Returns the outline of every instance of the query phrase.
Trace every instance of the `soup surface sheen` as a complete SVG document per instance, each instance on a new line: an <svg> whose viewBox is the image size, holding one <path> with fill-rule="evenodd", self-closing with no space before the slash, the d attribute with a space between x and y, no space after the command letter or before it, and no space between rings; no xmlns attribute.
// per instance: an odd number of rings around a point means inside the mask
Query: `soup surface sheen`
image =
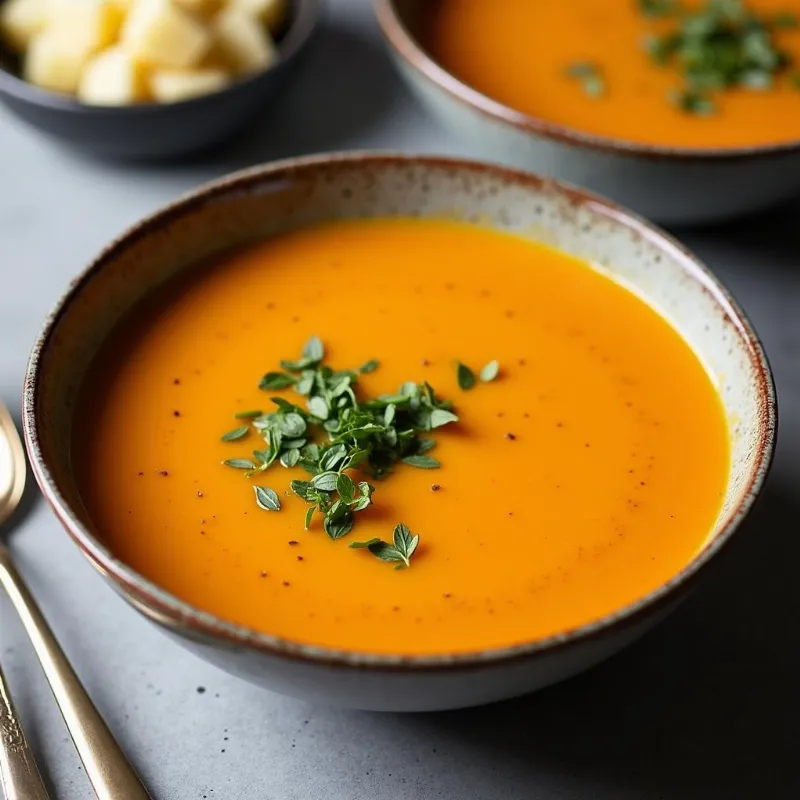
<svg viewBox="0 0 800 800"><path fill-rule="evenodd" d="M177 282L128 317L98 357L87 380L74 433L74 455L85 503L100 535L124 562L180 598L228 620L296 641L362 651L410 654L463 652L518 643L578 626L632 602L677 573L701 548L718 514L728 472L727 428L715 388L691 349L657 313L627 290L580 261L515 237L453 222L377 219L306 228L229 255ZM295 358L312 332L324 340L330 365L346 369L379 358L380 368L358 380L367 394L394 392L404 380L428 380L442 397L452 399L461 422L436 431L438 471L401 466L376 488L373 507L360 513L349 537L330 541L317 522L303 531L304 502L287 494L289 480L306 474L276 464L254 480L281 493L281 512L259 510L248 478L220 462L264 448L255 435L236 442L221 442L237 410L269 407L269 395L256 384L282 358ZM348 543L377 536L387 540L400 520L422 539L410 568L399 571ZM501 376L465 392L457 385L454 358L477 368L497 358Z"/></svg>
<svg viewBox="0 0 800 800"><path fill-rule="evenodd" d="M430 24L422 37L427 50L448 72L483 94L525 114L585 132L646 144L682 147L742 147L781 143L800 139L800 92L785 75L768 91L736 90L713 93L718 112L707 117L678 111L666 98L670 89L682 85L677 68L656 66L641 46L645 35L671 30L672 22L646 20L635 0L436 0ZM594 63L602 69L606 91L602 97L588 97L578 81L564 77L569 64ZM776 30L775 42L793 57L795 64L789 72L800 70L800 28ZM747 8L764 17L785 12L797 12L797 4L791 0L747 0ZM685 7L699 7L699 2L685 2Z"/></svg>

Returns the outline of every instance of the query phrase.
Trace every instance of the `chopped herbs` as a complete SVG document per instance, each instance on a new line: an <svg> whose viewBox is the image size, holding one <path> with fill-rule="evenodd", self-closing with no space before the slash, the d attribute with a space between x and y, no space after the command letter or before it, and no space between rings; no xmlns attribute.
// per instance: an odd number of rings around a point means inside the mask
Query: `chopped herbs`
<svg viewBox="0 0 800 800"><path fill-rule="evenodd" d="M419 544L419 535L413 535L406 525L399 523L394 529L392 545L377 538L362 542L352 542L350 547L356 549L366 549L375 557L387 562L399 562L396 569L400 569L410 567L410 561Z"/></svg>
<svg viewBox="0 0 800 800"><path fill-rule="evenodd" d="M267 372L258 385L264 391L292 388L298 397L296 403L279 396L270 397L273 411L243 411L234 416L248 423L221 437L226 441L236 441L252 430L265 444L252 452L253 458L235 458L223 462L226 466L242 470L247 478L266 471L278 461L285 468L301 467L310 477L289 482L291 491L308 504L303 523L307 531L318 513L322 518L322 528L333 541L348 535L354 526L357 514L371 506L375 486L367 481L355 481L348 471L358 469L363 475L377 481L385 479L401 464L420 469L439 469L441 462L427 454L437 442L426 433L459 421L449 401L439 398L429 383L404 382L394 394L365 398L357 394L359 375L372 372L379 367L377 360L369 360L357 370L336 370L323 363L326 348L318 337L310 338L297 361L281 361L281 371ZM420 539L403 525L395 527L393 545L377 539L360 544L377 557L407 567ZM257 505L264 510L279 511L282 505L276 491L256 484L254 490ZM457 378L462 389L470 389L476 384L476 375L467 365L457 364ZM498 361L492 361L480 371L481 381L492 381L499 372Z"/></svg>
<svg viewBox="0 0 800 800"><path fill-rule="evenodd" d="M467 366L459 362L456 363L457 378L458 384L461 389L466 391L472 389L475 384L475 376L472 370Z"/></svg>
<svg viewBox="0 0 800 800"><path fill-rule="evenodd" d="M644 48L656 64L674 66L679 70L683 85L670 91L668 100L683 112L700 116L712 114L717 110L712 97L713 93L739 87L752 91L767 91L791 63L790 56L776 45L773 34L776 29L797 26L797 18L792 13L761 17L749 10L743 0L709 0L699 8L683 9L676 3L658 2L654 0L640 0L640 10L647 17L670 17L674 19L674 29L661 35L645 37Z"/></svg>
<svg viewBox="0 0 800 800"><path fill-rule="evenodd" d="M241 426L222 435L221 440L227 442L235 441L242 438L248 434L249 430L249 426Z"/></svg>
<svg viewBox="0 0 800 800"><path fill-rule="evenodd" d="M605 92L605 81L601 69L595 64L591 62L576 62L566 67L565 75L570 78L578 80L584 93L590 97L596 98L602 96Z"/></svg>

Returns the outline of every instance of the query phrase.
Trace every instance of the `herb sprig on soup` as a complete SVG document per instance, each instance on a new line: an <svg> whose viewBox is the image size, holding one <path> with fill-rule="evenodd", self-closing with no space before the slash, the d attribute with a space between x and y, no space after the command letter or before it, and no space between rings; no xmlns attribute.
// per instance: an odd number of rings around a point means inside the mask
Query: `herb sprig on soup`
<svg viewBox="0 0 800 800"><path fill-rule="evenodd" d="M215 615L289 640L348 650L401 654L465 652L529 641L597 619L653 590L681 570L704 545L718 515L729 467L727 424L714 384L687 342L656 310L589 264L515 236L442 220L381 219L332 223L296 230L202 264L141 303L114 332L86 378L74 426L74 461L84 502L100 538L124 562L173 594ZM342 416L363 414L364 435L337 442ZM357 304L342 309L342 286L358 287ZM281 430L280 445L270 444L270 430Z"/></svg>

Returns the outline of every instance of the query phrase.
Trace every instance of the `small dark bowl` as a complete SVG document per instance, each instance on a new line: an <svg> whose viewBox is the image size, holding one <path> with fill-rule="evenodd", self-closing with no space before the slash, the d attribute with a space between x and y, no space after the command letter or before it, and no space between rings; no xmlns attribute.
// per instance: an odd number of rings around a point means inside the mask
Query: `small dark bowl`
<svg viewBox="0 0 800 800"><path fill-rule="evenodd" d="M321 0L291 0L289 17L276 41L281 59L268 69L211 94L171 104L148 104L120 107L108 107L83 104L69 96L40 89L20 78L19 60L0 44L0 100L17 116L48 134L94 155L120 159L141 160L163 159L198 152L219 143L238 131L262 112L267 104L295 70L312 37L320 14Z"/></svg>

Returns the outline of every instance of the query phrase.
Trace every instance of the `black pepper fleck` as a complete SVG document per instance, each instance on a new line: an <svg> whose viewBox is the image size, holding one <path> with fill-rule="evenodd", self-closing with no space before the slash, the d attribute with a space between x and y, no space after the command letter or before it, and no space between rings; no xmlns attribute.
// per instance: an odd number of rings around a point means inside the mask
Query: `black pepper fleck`
<svg viewBox="0 0 800 800"><path fill-rule="evenodd" d="M508 440L513 441L517 438L515 434L509 432L505 434L505 438Z"/></svg>
<svg viewBox="0 0 800 800"><path fill-rule="evenodd" d="M431 487L431 491L436 492L437 492L441 490L441 485L439 484L432 484Z"/></svg>

